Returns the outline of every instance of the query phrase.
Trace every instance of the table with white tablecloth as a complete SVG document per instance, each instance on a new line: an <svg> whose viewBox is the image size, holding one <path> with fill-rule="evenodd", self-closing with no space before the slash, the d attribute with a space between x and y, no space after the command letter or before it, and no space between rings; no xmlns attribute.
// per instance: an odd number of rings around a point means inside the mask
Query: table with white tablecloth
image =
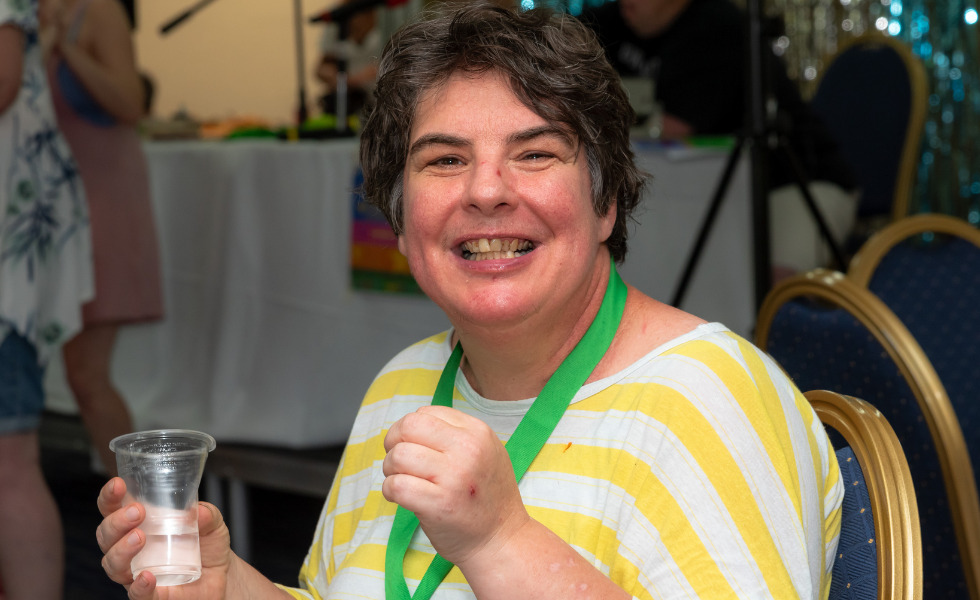
<svg viewBox="0 0 980 600"><path fill-rule="evenodd" d="M122 328L112 363L113 378L132 409L137 428L178 427L209 431L219 440L298 447L343 443L369 382L390 357L410 343L449 327L444 314L426 297L351 289L350 280L351 185L357 166L357 140L283 142L264 140L223 142L179 141L145 143L162 257L166 317L159 322ZM651 147L638 150L639 165L653 176L631 232L629 257L621 272L625 280L658 299L669 302L727 156L725 151ZM750 196L747 164L739 165L682 308L747 335L753 323ZM71 412L74 408L57 362L48 371L49 408Z"/></svg>

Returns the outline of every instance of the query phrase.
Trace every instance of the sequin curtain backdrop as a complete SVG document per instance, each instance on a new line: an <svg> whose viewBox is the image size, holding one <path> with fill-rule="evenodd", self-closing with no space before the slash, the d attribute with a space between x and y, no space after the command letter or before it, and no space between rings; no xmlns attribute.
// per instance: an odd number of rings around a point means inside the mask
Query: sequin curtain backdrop
<svg viewBox="0 0 980 600"><path fill-rule="evenodd" d="M806 94L811 94L828 58L849 38L874 30L893 36L905 42L926 67L929 90L929 107L911 212L935 212L959 216L976 225L980 222L980 41L977 30L978 13L975 0L769 0L769 13L782 15L786 24L786 35L776 42L776 51L781 53Z"/></svg>
<svg viewBox="0 0 980 600"><path fill-rule="evenodd" d="M776 40L774 50L786 61L792 77L797 80L805 96L812 95L819 77L828 60L842 43L863 33L876 30L903 40L925 65L929 88L929 106L914 193L910 209L911 213L936 212L961 217L975 225L980 224L980 47L977 0L764 0L767 14L782 17L785 24L785 35ZM546 5L578 15L585 7L601 4L609 0L516 0L519 6L526 9L538 5ZM745 0L732 0L744 9Z"/></svg>

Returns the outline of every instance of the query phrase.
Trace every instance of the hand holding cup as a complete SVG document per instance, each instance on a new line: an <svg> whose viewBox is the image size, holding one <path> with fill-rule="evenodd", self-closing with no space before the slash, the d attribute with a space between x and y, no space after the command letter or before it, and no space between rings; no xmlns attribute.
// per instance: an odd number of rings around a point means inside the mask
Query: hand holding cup
<svg viewBox="0 0 980 600"><path fill-rule="evenodd" d="M151 570L159 586L172 586L193 582L201 576L201 557L198 526L198 488L208 453L215 448L215 440L208 434L184 430L156 430L132 433L113 439L109 446L116 454L118 472L125 483L125 495L120 502L132 510L134 502L142 505L143 517L140 527L146 537L143 549L132 558L132 576L135 580L143 570ZM131 511L127 517L136 517Z"/></svg>
<svg viewBox="0 0 980 600"><path fill-rule="evenodd" d="M127 588L131 600L217 600L225 597L234 556L230 548L230 536L221 514L214 505L204 502L198 503L198 513L202 569L201 577L188 585L166 587L157 585L157 580L150 570L145 570L134 580L131 565L134 558L143 548L146 542L146 535L139 527L143 521L145 509L141 503L122 503L129 495L124 481L117 477L110 480L101 490L98 500L98 507L104 519L97 529L97 540L104 554L102 565L109 578Z"/></svg>

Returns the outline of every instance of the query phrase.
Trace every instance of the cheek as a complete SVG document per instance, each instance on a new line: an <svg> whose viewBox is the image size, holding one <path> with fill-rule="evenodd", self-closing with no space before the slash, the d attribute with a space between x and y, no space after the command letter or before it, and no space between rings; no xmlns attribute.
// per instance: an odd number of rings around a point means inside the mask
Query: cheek
<svg viewBox="0 0 980 600"><path fill-rule="evenodd" d="M603 221L606 217L597 217L592 204L592 192L588 177L573 183L566 180L558 179L537 182L533 189L528 189L527 194L531 197L537 198L536 206L545 220L562 229L569 228L580 229L594 227L604 230L604 223L600 222L593 224L587 223L587 218Z"/></svg>
<svg viewBox="0 0 980 600"><path fill-rule="evenodd" d="M446 195L434 193L421 194L407 188L403 201L403 231L398 237L398 247L400 252L411 260L413 256L425 252L425 246L438 241L444 228L446 219L446 203L438 200Z"/></svg>

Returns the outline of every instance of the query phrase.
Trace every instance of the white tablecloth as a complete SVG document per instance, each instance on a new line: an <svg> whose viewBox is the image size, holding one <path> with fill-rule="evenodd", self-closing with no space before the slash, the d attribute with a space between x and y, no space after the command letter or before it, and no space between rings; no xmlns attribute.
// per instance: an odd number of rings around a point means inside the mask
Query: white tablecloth
<svg viewBox="0 0 980 600"><path fill-rule="evenodd" d="M132 408L137 428L178 427L209 431L218 439L299 447L344 442L364 391L383 363L405 346L449 326L442 312L427 298L352 290L348 284L352 179L356 164L356 140L322 142L159 142L146 144L162 256L166 318L161 322L123 328L112 364L114 380ZM679 153L660 150L640 150L639 163L653 178L630 240L630 255L620 272L627 281L660 300L669 301L727 155L722 152ZM748 168L741 164L682 307L709 320L721 321L745 336L753 324ZM58 362L48 369L49 408L75 411Z"/></svg>

